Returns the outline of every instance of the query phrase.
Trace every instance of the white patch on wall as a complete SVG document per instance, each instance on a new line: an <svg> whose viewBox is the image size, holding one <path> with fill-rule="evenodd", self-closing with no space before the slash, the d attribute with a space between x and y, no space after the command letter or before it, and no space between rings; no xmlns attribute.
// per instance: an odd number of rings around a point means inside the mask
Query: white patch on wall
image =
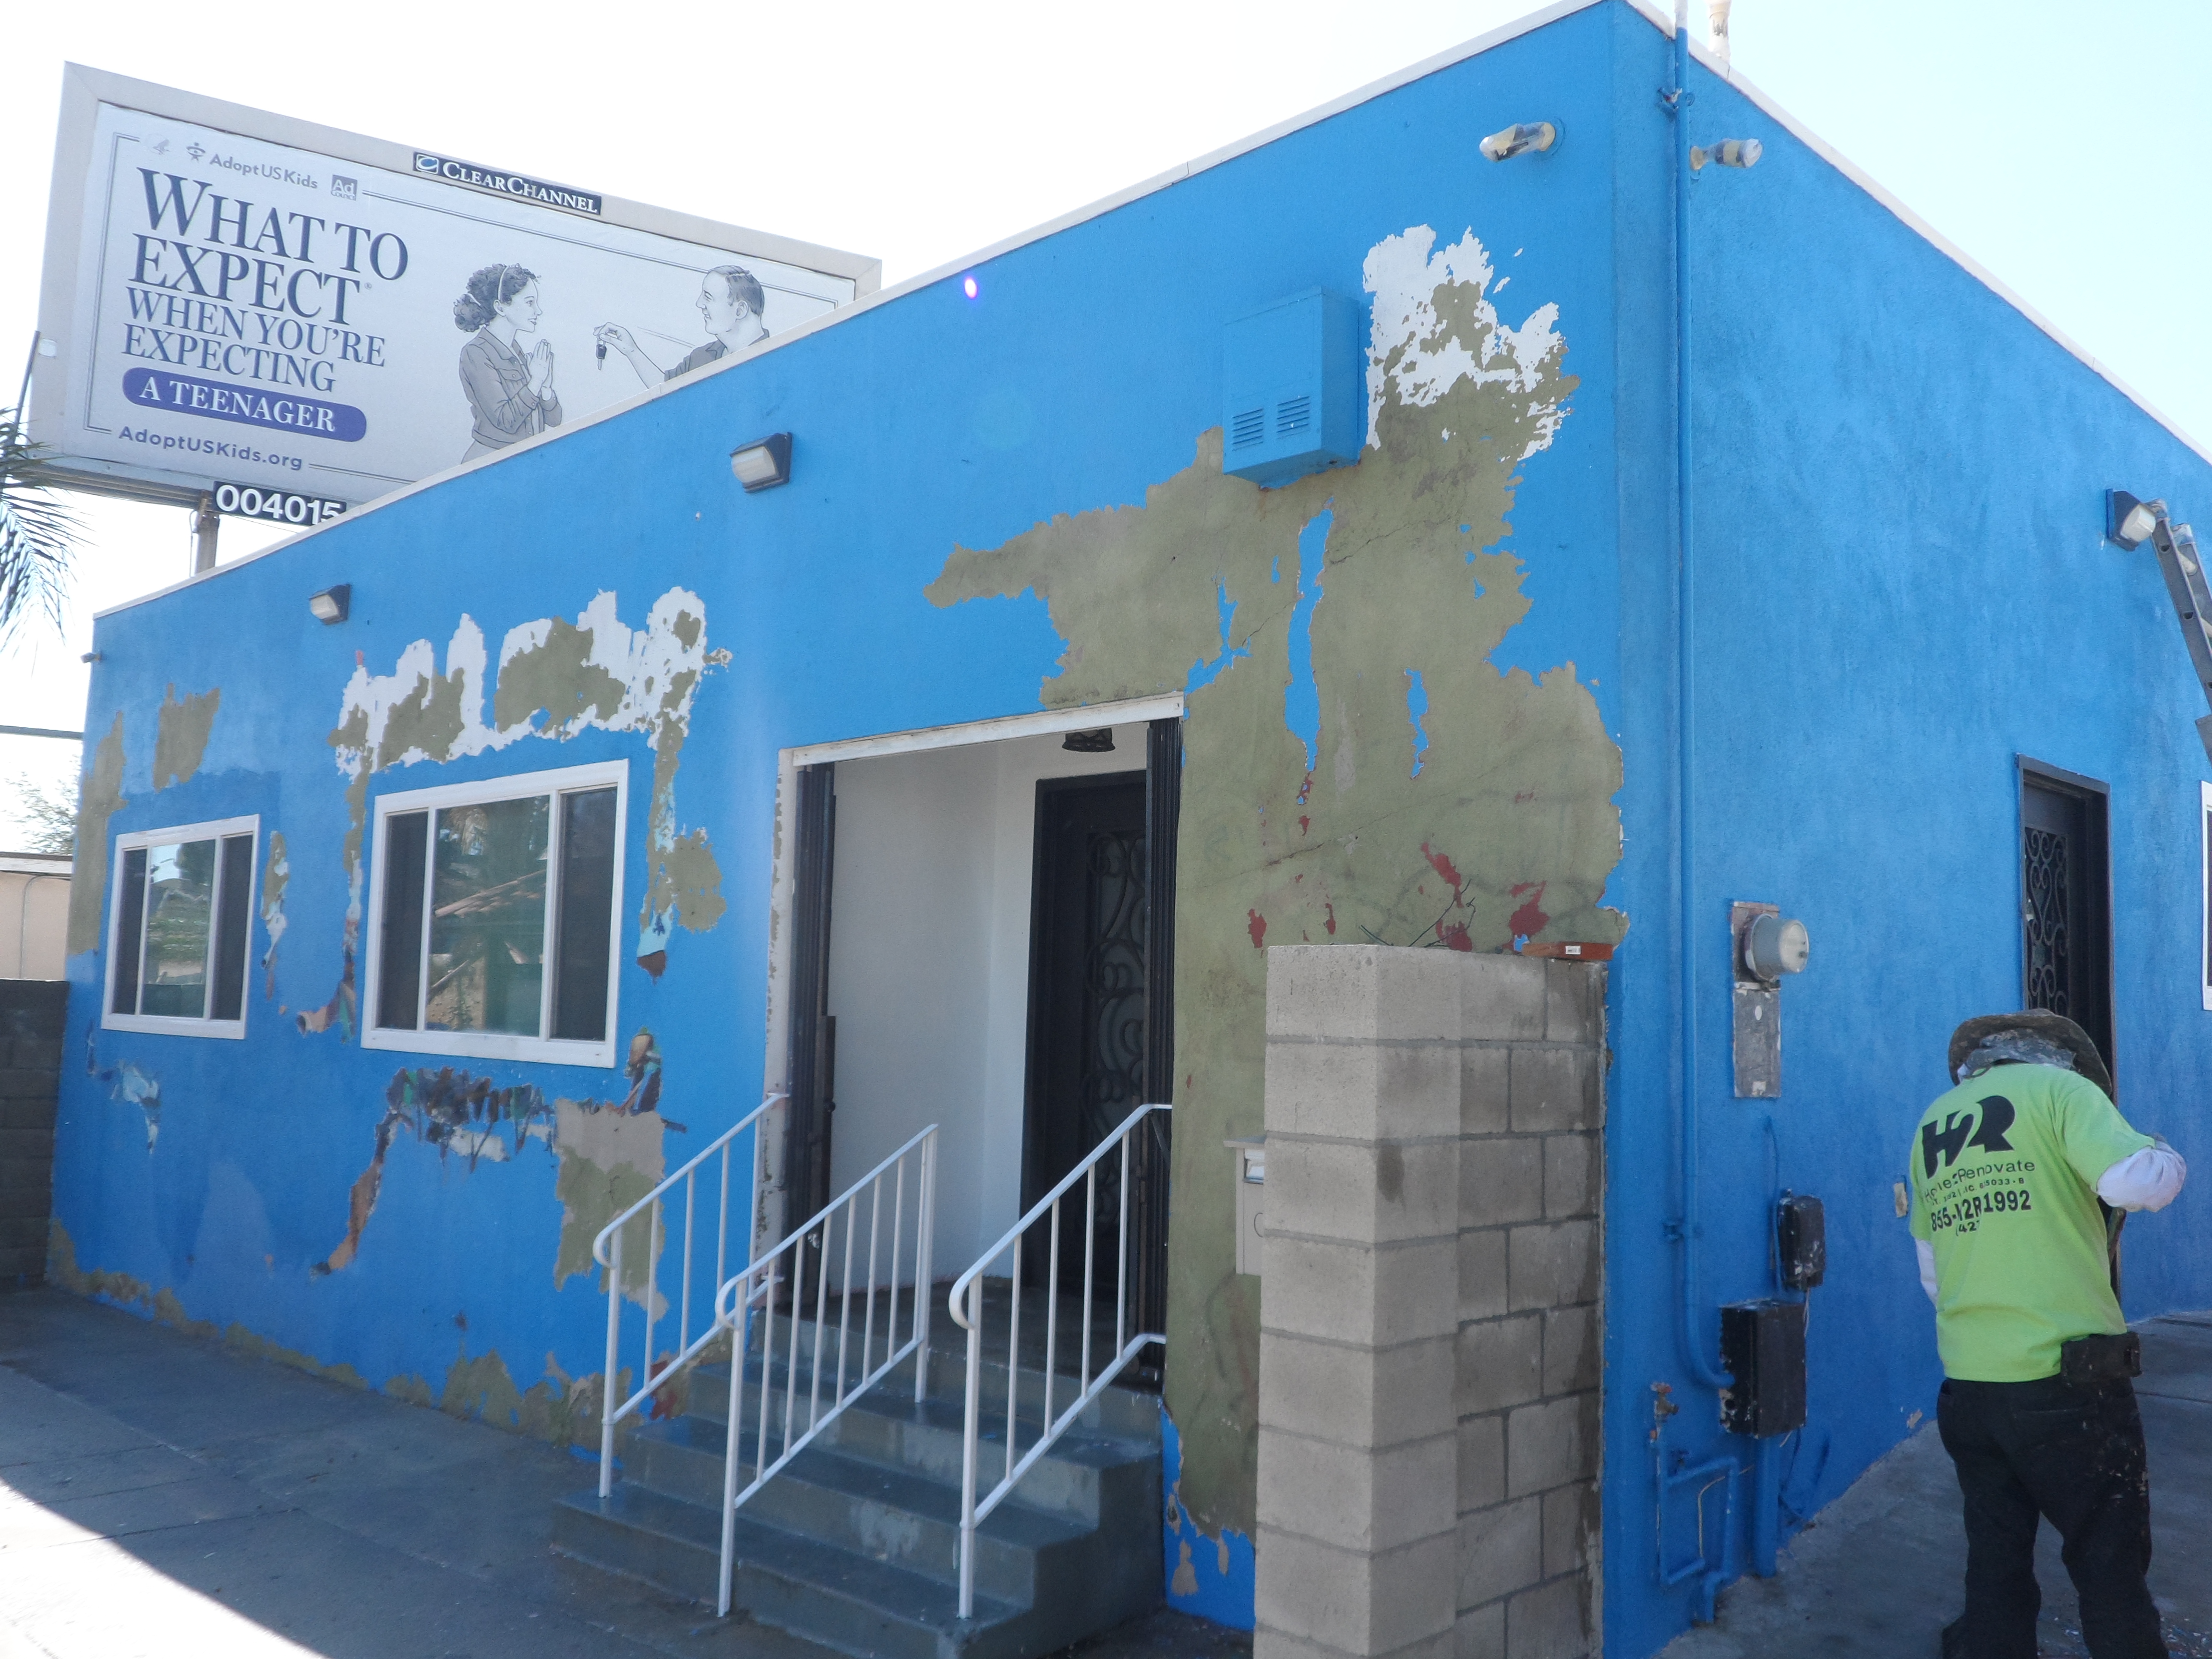
<svg viewBox="0 0 2212 1659"><path fill-rule="evenodd" d="M674 586L655 601L642 628L632 629L620 620L616 592L602 590L575 619L575 629L589 640L584 660L610 676L622 689L619 703L610 714L593 706L558 724L539 724L537 708L508 726L486 721L486 693L495 692L484 634L474 620L464 613L446 649L444 674L449 682L459 673L461 730L442 753L432 754L416 745L378 764L395 711L428 695L438 674L437 649L425 638L403 649L391 674L377 675L358 664L343 692L338 721L341 730L357 712L367 718L363 744L337 746L336 764L350 783L369 771L498 751L526 737L566 739L589 729L643 732L654 752L687 732L698 682L708 670L729 661L728 653L707 645L705 602L690 590ZM647 814L650 854L656 863L669 854L678 839L672 775L658 775ZM510 629L499 650L501 672L517 659L546 646L553 635L553 618L539 618ZM672 914L655 913L642 924L640 953L665 948L675 924ZM361 867L352 870L349 924L360 920ZM682 639L678 623L689 615L690 643Z"/></svg>
<svg viewBox="0 0 2212 1659"><path fill-rule="evenodd" d="M1541 386L1549 362L1565 348L1555 328L1559 309L1552 302L1538 307L1516 329L1506 326L1491 301L1495 275L1488 253L1469 229L1456 244L1437 251L1434 228L1419 225L1375 245L1364 264L1364 285L1373 299L1368 372L1369 415L1367 444L1378 447L1377 422L1387 397L1407 407L1431 407L1462 380L1534 393ZM1534 400L1527 410L1534 428L1524 450L1507 461L1510 465L1549 446L1564 415L1556 397ZM1438 298L1455 286L1472 289L1449 319L1439 311Z"/></svg>

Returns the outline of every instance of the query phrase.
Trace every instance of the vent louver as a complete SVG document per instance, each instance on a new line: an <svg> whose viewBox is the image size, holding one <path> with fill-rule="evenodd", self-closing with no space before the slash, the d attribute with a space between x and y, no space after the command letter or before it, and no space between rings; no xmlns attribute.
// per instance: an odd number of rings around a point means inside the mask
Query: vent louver
<svg viewBox="0 0 2212 1659"><path fill-rule="evenodd" d="M1342 295L1312 289L1224 325L1222 336L1221 423L1224 474L1271 488L1328 467L1357 465L1366 416L1359 305Z"/></svg>

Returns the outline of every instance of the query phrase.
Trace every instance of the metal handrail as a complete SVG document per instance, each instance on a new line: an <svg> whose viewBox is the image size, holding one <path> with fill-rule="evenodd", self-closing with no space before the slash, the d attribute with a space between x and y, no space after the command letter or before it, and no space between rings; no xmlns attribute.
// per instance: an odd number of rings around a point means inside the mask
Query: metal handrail
<svg viewBox="0 0 2212 1659"><path fill-rule="evenodd" d="M612 1492L615 1427L698 1354L720 1327L713 1320L696 1340L690 1335L696 1172L708 1158L720 1152L720 1210L713 1282L720 1285L727 1266L731 1147L737 1136L789 1097L778 1091L604 1227L594 1238L592 1257L608 1270L609 1304L602 1397L604 1406L599 1493L603 1499ZM623 1256L622 1229L647 1207L652 1210L642 1298L645 1323L641 1386L626 1399L617 1404ZM660 1243L662 1200L680 1182L685 1185L683 1275L678 1315L678 1352L656 1372L653 1364L655 1271ZM760 1138L756 1134L747 1209L748 1226L759 1191L762 1161Z"/></svg>
<svg viewBox="0 0 2212 1659"><path fill-rule="evenodd" d="M1108 1383L1146 1346L1165 1342L1164 1333L1127 1334L1129 1139L1133 1127L1150 1113L1171 1110L1164 1103L1139 1106L956 1280L948 1295L948 1312L967 1336L959 1560L958 1617L973 1617L975 1530ZM1001 1479L979 1504L976 1496L981 1360L981 1278L986 1269L1011 1250L1013 1289L1008 1343L1005 1469ZM1017 1401L1018 1397L1021 1244L1024 1231L1049 1212L1051 1226L1046 1302L1047 1316L1042 1431L1030 1449L1017 1458ZM1085 1182L1084 1284L1080 1367L1076 1396L1057 1419L1053 1411L1057 1335L1060 1200L1079 1178ZM1091 1310L1095 1284L1097 1167L1116 1147L1120 1148L1119 1226L1115 1269L1115 1354L1094 1379L1091 1376Z"/></svg>
<svg viewBox="0 0 2212 1659"><path fill-rule="evenodd" d="M719 1286L715 1302L715 1325L732 1329L717 1615L727 1615L732 1603L736 1511L858 1399L911 1353L916 1355L914 1400L921 1403L926 1393L938 1126L932 1124L910 1139L775 1247ZM779 1265L806 1247L815 1250L815 1306L808 1408L803 1432L796 1419L805 1267L783 1272ZM770 1462L770 1400L775 1380L774 1300L778 1285L787 1281L793 1288L779 1455ZM763 1309L760 1401L756 1427L752 1480L740 1490L746 1359L756 1306ZM860 1200L865 1188L870 1197L870 1226L866 1246L866 1305L858 1378L847 1385ZM833 1399L825 1411L822 1398L830 1261L839 1211L846 1212ZM907 1160L917 1152L914 1233L915 1291L909 1304L908 1340L898 1346L901 1254L906 1224ZM884 1358L873 1360L883 1185L889 1175L893 1188Z"/></svg>

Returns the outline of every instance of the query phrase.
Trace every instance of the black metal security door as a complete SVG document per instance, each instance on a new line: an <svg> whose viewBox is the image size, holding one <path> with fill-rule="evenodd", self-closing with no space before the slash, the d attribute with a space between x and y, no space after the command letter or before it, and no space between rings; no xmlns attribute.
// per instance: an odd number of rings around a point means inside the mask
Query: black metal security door
<svg viewBox="0 0 2212 1659"><path fill-rule="evenodd" d="M2021 914L2023 931L2024 1006L2063 1014L2084 1028L2117 1076L2112 1042L2107 798L2103 786L2089 779L2021 762Z"/></svg>
<svg viewBox="0 0 2212 1659"><path fill-rule="evenodd" d="M789 1090L784 1164L786 1228L794 1228L826 1205L830 1199L831 1118L835 1109L836 1021L827 1010L836 809L834 765L800 768L797 777L788 1062Z"/></svg>
<svg viewBox="0 0 2212 1659"><path fill-rule="evenodd" d="M1024 1144L1025 1204L1036 1201L1141 1103L1145 1077L1147 922L1145 775L1139 773L1042 781L1038 786L1033 890L1029 1079ZM1080 1238L1061 1242L1064 1280L1073 1243L1073 1286L1080 1286Z"/></svg>
<svg viewBox="0 0 2212 1659"><path fill-rule="evenodd" d="M1039 785L1033 887L1028 1087L1024 1144L1024 1206L1047 1192L1140 1103L1171 1100L1174 861L1182 756L1180 721L1152 723L1145 771L1041 781ZM1164 1329L1170 1135L1166 1114L1151 1115L1130 1141L1130 1330ZM1121 1211L1120 1158L1109 1156L1098 1166L1097 1227L1092 1241L1098 1293L1110 1308ZM1063 1206L1060 1286L1080 1291L1084 1255L1079 1186ZM1149 1354L1133 1379L1158 1381L1157 1354ZM1024 1277L1042 1285L1047 1264L1031 1259Z"/></svg>

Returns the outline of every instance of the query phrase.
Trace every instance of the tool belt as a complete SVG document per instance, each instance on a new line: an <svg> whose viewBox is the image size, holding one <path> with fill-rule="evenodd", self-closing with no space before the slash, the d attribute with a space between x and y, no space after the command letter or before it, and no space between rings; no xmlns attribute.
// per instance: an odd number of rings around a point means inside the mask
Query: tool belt
<svg viewBox="0 0 2212 1659"><path fill-rule="evenodd" d="M2114 1380L2136 1377L2142 1374L2140 1337L2130 1330L2118 1334L2090 1334L2065 1342L2060 1346L2061 1376L2067 1384L2078 1387L2092 1387Z"/></svg>

